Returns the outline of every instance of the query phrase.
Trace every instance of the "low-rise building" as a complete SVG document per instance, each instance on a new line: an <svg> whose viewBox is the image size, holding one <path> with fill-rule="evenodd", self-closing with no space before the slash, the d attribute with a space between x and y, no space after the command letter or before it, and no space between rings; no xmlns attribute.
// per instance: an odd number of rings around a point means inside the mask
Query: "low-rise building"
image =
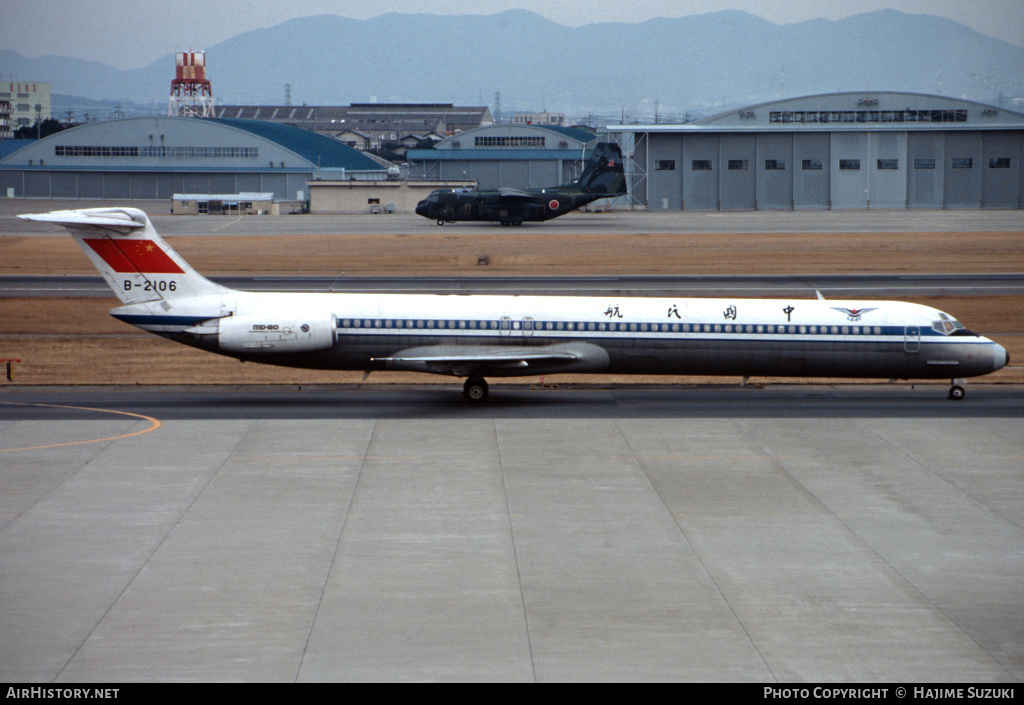
<svg viewBox="0 0 1024 705"><path fill-rule="evenodd" d="M23 127L32 126L52 117L51 83L18 81L0 81L0 103L9 102L9 125L11 133ZM12 136L4 131L4 127L0 123L0 138ZM3 117L3 107L0 105L0 122Z"/></svg>

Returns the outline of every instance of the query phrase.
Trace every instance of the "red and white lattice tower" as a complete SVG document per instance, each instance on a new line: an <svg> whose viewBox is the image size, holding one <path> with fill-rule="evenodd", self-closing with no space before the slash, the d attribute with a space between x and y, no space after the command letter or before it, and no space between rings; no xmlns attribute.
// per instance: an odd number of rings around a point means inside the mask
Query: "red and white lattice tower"
<svg viewBox="0 0 1024 705"><path fill-rule="evenodd" d="M213 117L213 100L210 80L206 78L205 65L205 52L188 52L176 53L176 78L172 81L168 116L195 117Z"/></svg>

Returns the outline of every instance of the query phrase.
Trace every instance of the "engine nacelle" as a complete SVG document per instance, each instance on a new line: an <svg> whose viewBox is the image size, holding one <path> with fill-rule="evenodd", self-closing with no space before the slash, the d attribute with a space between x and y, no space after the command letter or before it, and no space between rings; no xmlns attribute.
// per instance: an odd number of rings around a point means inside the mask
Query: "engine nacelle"
<svg viewBox="0 0 1024 705"><path fill-rule="evenodd" d="M336 344L337 338L335 317L302 317L291 313L283 315L269 313L264 315L232 316L218 319L218 340L220 349L229 352L250 355L266 355L310 352L331 348Z"/></svg>

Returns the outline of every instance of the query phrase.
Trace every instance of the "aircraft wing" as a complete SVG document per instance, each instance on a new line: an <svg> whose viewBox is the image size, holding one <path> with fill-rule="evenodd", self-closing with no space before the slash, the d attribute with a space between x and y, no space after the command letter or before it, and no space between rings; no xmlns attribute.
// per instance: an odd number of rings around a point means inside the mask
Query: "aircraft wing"
<svg viewBox="0 0 1024 705"><path fill-rule="evenodd" d="M521 190L510 188L499 188L498 192L501 198L516 201L532 201L536 199L536 196Z"/></svg>
<svg viewBox="0 0 1024 705"><path fill-rule="evenodd" d="M388 368L422 370L463 375L484 369L506 369L540 367L570 363L579 359L579 355L570 351L539 348L475 348L471 346L434 346L407 350L388 357L373 360L388 363Z"/></svg>

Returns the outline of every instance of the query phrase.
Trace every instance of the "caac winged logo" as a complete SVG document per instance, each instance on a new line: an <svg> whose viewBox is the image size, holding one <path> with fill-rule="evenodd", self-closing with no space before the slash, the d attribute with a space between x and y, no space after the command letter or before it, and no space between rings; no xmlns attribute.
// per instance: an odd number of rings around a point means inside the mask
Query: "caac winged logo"
<svg viewBox="0 0 1024 705"><path fill-rule="evenodd" d="M846 314L849 321L860 321L863 314L876 310L876 307L868 307L856 309L854 308L832 307L835 311Z"/></svg>
<svg viewBox="0 0 1024 705"><path fill-rule="evenodd" d="M448 188L435 190L416 206L416 214L437 221L438 225L460 221L490 221L508 225L520 225L526 221L545 221L565 214L600 199L628 194L620 147L613 143L597 143L579 179L560 186L536 189L518 189L503 187L483 190L476 188Z"/></svg>

